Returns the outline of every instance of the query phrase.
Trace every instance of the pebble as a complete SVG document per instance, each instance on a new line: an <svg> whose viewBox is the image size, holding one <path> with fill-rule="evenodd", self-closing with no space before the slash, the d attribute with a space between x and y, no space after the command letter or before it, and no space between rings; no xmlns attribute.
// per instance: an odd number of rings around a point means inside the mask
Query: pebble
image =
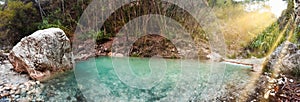
<svg viewBox="0 0 300 102"><path fill-rule="evenodd" d="M9 95L9 93L7 92L5 92L1 94L1 97L4 97Z"/></svg>
<svg viewBox="0 0 300 102"><path fill-rule="evenodd" d="M9 94L12 94L10 95L15 94L15 91L13 90L11 90Z"/></svg>
<svg viewBox="0 0 300 102"><path fill-rule="evenodd" d="M284 82L281 77L277 82L277 84L281 85L285 83Z"/></svg>
<svg viewBox="0 0 300 102"><path fill-rule="evenodd" d="M18 89L15 85L14 87L13 85L12 90L17 90Z"/></svg>
<svg viewBox="0 0 300 102"><path fill-rule="evenodd" d="M250 102L256 102L258 100L254 99Z"/></svg>
<svg viewBox="0 0 300 102"><path fill-rule="evenodd" d="M271 87L269 84L268 89L272 89L272 85Z"/></svg>
<svg viewBox="0 0 300 102"><path fill-rule="evenodd" d="M29 81L29 82L31 85L35 85L36 83L32 81Z"/></svg>
<svg viewBox="0 0 300 102"><path fill-rule="evenodd" d="M33 91L29 91L28 90L27 95L30 95L32 92Z"/></svg>
<svg viewBox="0 0 300 102"><path fill-rule="evenodd" d="M21 88L25 88L26 87L22 84L20 85L19 86L20 90Z"/></svg>
<svg viewBox="0 0 300 102"><path fill-rule="evenodd" d="M41 81L36 81L36 85L37 83L39 86L40 82Z"/></svg>
<svg viewBox="0 0 300 102"><path fill-rule="evenodd" d="M8 87L4 87L4 90L10 90L12 88Z"/></svg>
<svg viewBox="0 0 300 102"><path fill-rule="evenodd" d="M29 91L30 90L30 86L26 86L26 91Z"/></svg>
<svg viewBox="0 0 300 102"><path fill-rule="evenodd" d="M292 79L288 80L292 83L295 81Z"/></svg>
<svg viewBox="0 0 300 102"><path fill-rule="evenodd" d="M271 96L275 96L275 93L271 92L273 93L270 93Z"/></svg>
<svg viewBox="0 0 300 102"><path fill-rule="evenodd" d="M271 79L267 81L271 82L269 83L276 83L276 79Z"/></svg>
<svg viewBox="0 0 300 102"><path fill-rule="evenodd" d="M268 99L270 94L271 90L269 90L264 94L264 98L267 99Z"/></svg>
<svg viewBox="0 0 300 102"><path fill-rule="evenodd" d="M18 88L15 93L16 94L20 94L21 92L20 88L19 90Z"/></svg>
<svg viewBox="0 0 300 102"><path fill-rule="evenodd" d="M20 95L15 95L15 98L20 98Z"/></svg>
<svg viewBox="0 0 300 102"><path fill-rule="evenodd" d="M40 97L35 100L40 102L41 101L43 101Z"/></svg>
<svg viewBox="0 0 300 102"><path fill-rule="evenodd" d="M24 89L23 87L21 90L21 93L25 93L26 91L25 87Z"/></svg>

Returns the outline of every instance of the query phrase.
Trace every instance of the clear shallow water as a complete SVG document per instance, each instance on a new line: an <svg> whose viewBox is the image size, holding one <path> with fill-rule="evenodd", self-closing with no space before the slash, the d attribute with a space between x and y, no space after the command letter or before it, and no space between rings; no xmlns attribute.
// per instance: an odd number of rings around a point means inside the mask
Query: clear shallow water
<svg viewBox="0 0 300 102"><path fill-rule="evenodd" d="M46 86L44 94L47 100L74 100L89 101L93 100L106 101L178 101L201 100L215 100L220 99L223 97L232 97L238 99L246 86L249 82L249 78L251 77L251 72L249 67L220 63L202 62L195 60L165 59L150 58L130 58L126 57L122 58L101 57L94 59L90 59L87 61L77 62L74 72L66 73L60 77L49 81ZM55 95L49 95L49 92L55 93Z"/></svg>

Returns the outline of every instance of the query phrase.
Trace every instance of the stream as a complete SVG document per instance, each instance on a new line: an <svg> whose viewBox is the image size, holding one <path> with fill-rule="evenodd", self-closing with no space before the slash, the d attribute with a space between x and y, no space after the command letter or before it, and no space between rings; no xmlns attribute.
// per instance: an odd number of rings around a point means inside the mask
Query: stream
<svg viewBox="0 0 300 102"><path fill-rule="evenodd" d="M250 66L245 66L237 65L221 62L220 63L194 60L169 59L151 58L144 58L124 57L120 58L116 57L100 57L96 58L92 58L86 61L76 63L76 70L64 74L63 77L56 78L51 80L46 83L44 93L49 101L59 100L69 100L73 99L90 101L94 100L109 101L185 101L208 100L208 101L225 99L230 98L239 100L247 84L251 82L249 79L253 73ZM52 92L56 95L47 95Z"/></svg>

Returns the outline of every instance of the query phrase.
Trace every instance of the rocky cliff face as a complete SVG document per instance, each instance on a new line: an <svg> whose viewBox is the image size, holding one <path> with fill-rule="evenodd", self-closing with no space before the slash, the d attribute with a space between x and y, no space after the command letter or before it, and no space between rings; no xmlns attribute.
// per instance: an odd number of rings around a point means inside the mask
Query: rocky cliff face
<svg viewBox="0 0 300 102"><path fill-rule="evenodd" d="M287 68L287 70L291 70L298 69L300 68L299 64L300 66L300 51L297 47L296 44L290 43L289 42L286 50L286 55L283 57L282 62L283 67Z"/></svg>
<svg viewBox="0 0 300 102"><path fill-rule="evenodd" d="M14 46L10 54L9 55L9 59L13 66L15 71L28 73L31 78L37 80L44 80L48 78L55 73L61 71L67 70L72 68L72 54L71 50L70 41L62 30L57 28L49 28L51 29L40 30L27 37L23 38L16 46Z"/></svg>
<svg viewBox="0 0 300 102"><path fill-rule="evenodd" d="M292 71L296 69L300 70L299 68L300 62L300 51L295 44L292 43L287 41L278 47L272 54L268 64L267 67L271 69L272 70L277 69L278 66L280 69L280 71L287 72L288 72Z"/></svg>

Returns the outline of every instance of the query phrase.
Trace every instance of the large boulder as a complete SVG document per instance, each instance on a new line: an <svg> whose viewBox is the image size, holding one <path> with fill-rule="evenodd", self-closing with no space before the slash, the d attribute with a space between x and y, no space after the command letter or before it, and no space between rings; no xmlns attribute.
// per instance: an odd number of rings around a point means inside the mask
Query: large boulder
<svg viewBox="0 0 300 102"><path fill-rule="evenodd" d="M292 43L288 41L286 41L277 48L272 54L269 60L269 63L267 64L267 68L269 68L269 70L273 70L277 68L280 68L280 71L285 72L290 72L296 69L296 70L300 70L299 68L300 62L300 51L297 47L297 45Z"/></svg>
<svg viewBox="0 0 300 102"><path fill-rule="evenodd" d="M42 30L37 31L31 35L24 38L18 43L13 48L9 55L9 59L13 66L15 71L28 73L31 78L37 80L43 81L49 78L55 74L66 70L72 69L72 55L70 41L65 34L64 31L58 28L52 28L48 29Z"/></svg>

